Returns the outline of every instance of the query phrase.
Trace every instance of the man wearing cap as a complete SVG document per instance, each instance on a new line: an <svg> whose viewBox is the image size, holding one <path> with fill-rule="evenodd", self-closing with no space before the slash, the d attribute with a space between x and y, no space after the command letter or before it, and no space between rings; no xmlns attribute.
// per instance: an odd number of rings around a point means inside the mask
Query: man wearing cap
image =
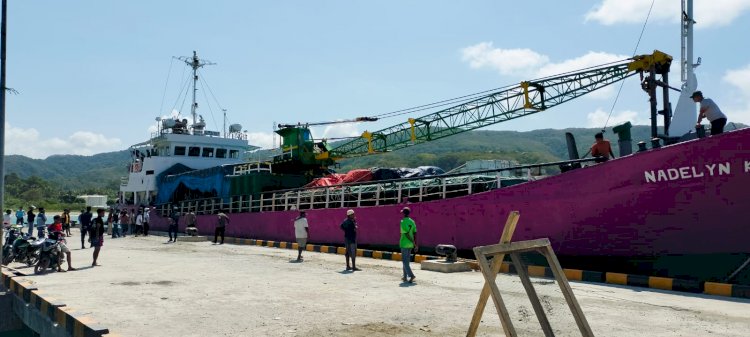
<svg viewBox="0 0 750 337"><path fill-rule="evenodd" d="M401 236L399 245L401 250L403 269L403 274L402 281L407 283L407 276L409 283L413 283L415 276L410 268L411 250L418 251L418 246L416 242L417 234L417 229L414 220L410 218L410 207L404 207L401 211L403 217L400 223L400 230Z"/></svg>
<svg viewBox="0 0 750 337"><path fill-rule="evenodd" d="M724 126L726 125L727 121L726 115L724 115L715 102L709 98L704 98L701 91L696 91L690 96L695 103L700 103L700 108L699 117L695 127L700 127L702 119L704 118L708 119L711 124L711 135L717 135L723 133Z"/></svg>
<svg viewBox="0 0 750 337"><path fill-rule="evenodd" d="M295 235L298 246L298 253L297 262L303 262L302 252L306 247L307 240L309 235L308 221L307 220L305 211L299 211L299 217L294 221Z"/></svg>
<svg viewBox="0 0 750 337"><path fill-rule="evenodd" d="M356 241L357 227L354 210L350 209L346 211L347 217L344 221L340 226L344 233L345 251L346 265L347 263L346 271L358 271L362 270L356 267L356 255L357 245ZM349 262L351 258L351 268Z"/></svg>

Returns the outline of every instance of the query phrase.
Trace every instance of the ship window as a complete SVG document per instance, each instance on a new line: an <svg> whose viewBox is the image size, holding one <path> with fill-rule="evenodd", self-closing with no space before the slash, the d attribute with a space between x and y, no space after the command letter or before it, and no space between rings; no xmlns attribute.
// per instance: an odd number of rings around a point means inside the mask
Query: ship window
<svg viewBox="0 0 750 337"><path fill-rule="evenodd" d="M147 170L146 173L146 175L152 175L154 174L154 170Z"/></svg>
<svg viewBox="0 0 750 337"><path fill-rule="evenodd" d="M218 158L226 158L227 152L227 150L222 148L217 148L219 149L216 149L215 157Z"/></svg>
<svg viewBox="0 0 750 337"><path fill-rule="evenodd" d="M190 146L188 152L188 156L195 157L199 156L200 154L200 147L194 147Z"/></svg>
<svg viewBox="0 0 750 337"><path fill-rule="evenodd" d="M206 147L207 148L203 148L202 157L213 157L214 152L214 148L210 148Z"/></svg>
<svg viewBox="0 0 750 337"><path fill-rule="evenodd" d="M237 150L230 150L229 154L229 158L235 158L233 159L239 158L239 151Z"/></svg>
<svg viewBox="0 0 750 337"><path fill-rule="evenodd" d="M184 156L186 152L186 148L183 146L175 146L174 151L174 155L177 156Z"/></svg>

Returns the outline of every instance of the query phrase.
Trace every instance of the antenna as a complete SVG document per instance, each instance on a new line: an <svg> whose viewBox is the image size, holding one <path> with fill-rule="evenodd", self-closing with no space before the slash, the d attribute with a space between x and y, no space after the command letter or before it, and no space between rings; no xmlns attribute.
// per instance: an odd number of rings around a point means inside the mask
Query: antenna
<svg viewBox="0 0 750 337"><path fill-rule="evenodd" d="M223 113L223 129L224 137L225 139L227 134L226 127L226 121L227 121L226 117L226 113L227 109L222 109Z"/></svg>
<svg viewBox="0 0 750 337"><path fill-rule="evenodd" d="M191 57L182 56L177 58L179 60L185 63L193 69L193 90L191 110L192 119L194 125L196 122L196 113L198 105L196 101L197 85L198 77L197 72L198 68L200 68L206 65L215 65L216 63L211 62L207 60L202 60L198 58L196 51L193 51L193 56Z"/></svg>

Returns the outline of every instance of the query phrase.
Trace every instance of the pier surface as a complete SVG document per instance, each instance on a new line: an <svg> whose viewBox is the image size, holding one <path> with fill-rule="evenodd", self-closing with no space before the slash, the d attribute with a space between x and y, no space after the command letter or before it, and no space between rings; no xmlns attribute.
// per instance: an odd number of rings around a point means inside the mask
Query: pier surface
<svg viewBox="0 0 750 337"><path fill-rule="evenodd" d="M78 271L34 276L32 268L19 268L35 286L78 312L89 314L112 332L122 336L464 336L484 281L479 272L445 274L419 270L418 264L412 264L417 277L416 284L401 283L401 262L358 258L357 265L363 271L345 272L344 256L332 254L304 252L305 262L295 263L296 250L202 242L165 243L166 238L156 236L105 240L98 267L90 268L93 249L78 249L79 237L70 238L74 266ZM594 334L604 336L745 336L750 329L750 300L610 285L570 282ZM543 335L517 276L500 274L497 281L520 335ZM546 279L533 279L557 336L579 335L557 285ZM490 299L479 329L479 336L503 335L499 320Z"/></svg>

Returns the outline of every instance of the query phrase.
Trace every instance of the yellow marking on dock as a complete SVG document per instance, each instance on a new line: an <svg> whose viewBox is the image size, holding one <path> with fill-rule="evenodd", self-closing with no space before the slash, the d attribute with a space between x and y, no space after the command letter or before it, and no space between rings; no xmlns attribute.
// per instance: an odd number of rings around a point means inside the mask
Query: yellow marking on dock
<svg viewBox="0 0 750 337"><path fill-rule="evenodd" d="M528 272L529 276L542 277L546 276L545 275L545 268L541 266L537 266L529 265L528 268Z"/></svg>
<svg viewBox="0 0 750 337"><path fill-rule="evenodd" d="M382 252L380 251L373 251L372 256L372 258L378 259L382 259Z"/></svg>
<svg viewBox="0 0 750 337"><path fill-rule="evenodd" d="M732 284L727 284L711 282L705 282L704 287L704 292L708 294L714 295L725 296L732 296Z"/></svg>
<svg viewBox="0 0 750 337"><path fill-rule="evenodd" d="M649 277L648 284L649 284L649 288L653 288L667 290L672 290L673 284L673 279L671 278L657 277Z"/></svg>
<svg viewBox="0 0 750 337"><path fill-rule="evenodd" d="M627 274L606 272L606 283L625 285L627 285Z"/></svg>
<svg viewBox="0 0 750 337"><path fill-rule="evenodd" d="M564 273L567 279L570 280L582 281L583 273L582 275L583 271L582 270L574 269L564 269Z"/></svg>

